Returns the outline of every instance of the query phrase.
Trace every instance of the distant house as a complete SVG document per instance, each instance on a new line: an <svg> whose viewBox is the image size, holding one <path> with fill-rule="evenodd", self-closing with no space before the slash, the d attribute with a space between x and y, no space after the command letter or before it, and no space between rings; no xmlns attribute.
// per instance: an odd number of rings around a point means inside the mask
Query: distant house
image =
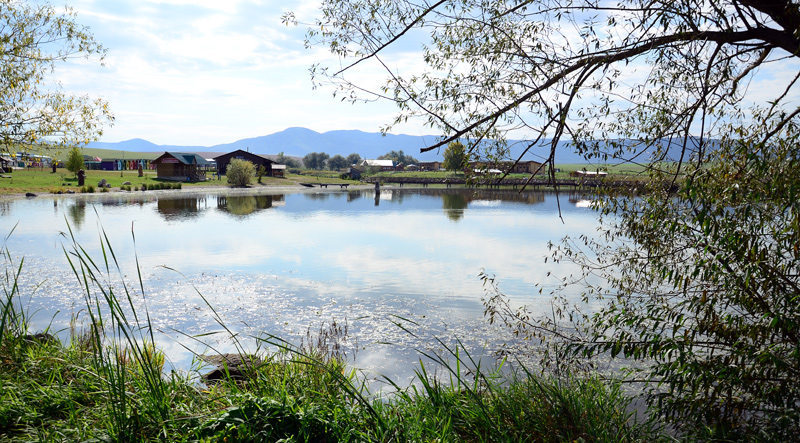
<svg viewBox="0 0 800 443"><path fill-rule="evenodd" d="M274 162L271 166L272 176L275 177L285 177L286 165L275 163Z"/></svg>
<svg viewBox="0 0 800 443"><path fill-rule="evenodd" d="M351 165L349 170L350 178L354 180L360 180L362 175L365 171L366 167L359 164L355 164Z"/></svg>
<svg viewBox="0 0 800 443"><path fill-rule="evenodd" d="M595 171L579 170L570 172L570 175L574 177L597 178L602 178L607 176L609 173L601 171Z"/></svg>
<svg viewBox="0 0 800 443"><path fill-rule="evenodd" d="M0 156L0 167L2 167L2 171L5 172L12 172L14 164L14 160L9 156L5 154L1 155Z"/></svg>
<svg viewBox="0 0 800 443"><path fill-rule="evenodd" d="M206 181L205 168L212 163L195 153L171 152L166 152L151 162L157 171L157 178L166 180L187 181Z"/></svg>
<svg viewBox="0 0 800 443"><path fill-rule="evenodd" d="M540 174L544 174L546 171L545 167L542 167L542 163L534 161L520 161L511 169L511 173L535 174L536 173ZM509 163L509 166L514 164L513 163Z"/></svg>
<svg viewBox="0 0 800 443"><path fill-rule="evenodd" d="M514 162L508 161L502 162L470 162L469 165L473 170L489 170L489 173L495 173L495 171L524 174L544 174L546 170L541 163L534 161L520 161L515 166Z"/></svg>
<svg viewBox="0 0 800 443"><path fill-rule="evenodd" d="M423 171L438 171L441 167L441 162L437 161L432 161L430 162L419 162L418 165L420 170Z"/></svg>
<svg viewBox="0 0 800 443"><path fill-rule="evenodd" d="M148 169L148 164L152 163L145 159L101 159L99 163L99 169L109 171L136 170L141 165L143 169Z"/></svg>
<svg viewBox="0 0 800 443"><path fill-rule="evenodd" d="M392 160L365 159L360 162L359 165L369 168L375 168L381 171L395 171L395 166Z"/></svg>
<svg viewBox="0 0 800 443"><path fill-rule="evenodd" d="M267 157L242 150L238 150L221 155L214 158L216 162L218 173L222 175L226 174L227 168L233 158L249 161L258 169L259 166L264 166L267 176L274 176L273 164L275 164L275 162Z"/></svg>

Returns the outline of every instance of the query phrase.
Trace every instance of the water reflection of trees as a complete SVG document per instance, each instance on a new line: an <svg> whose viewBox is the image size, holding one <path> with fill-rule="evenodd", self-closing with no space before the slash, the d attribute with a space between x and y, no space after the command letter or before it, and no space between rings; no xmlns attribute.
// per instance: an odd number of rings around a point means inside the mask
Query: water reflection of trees
<svg viewBox="0 0 800 443"><path fill-rule="evenodd" d="M284 195L266 195L226 196L220 196L217 200L217 208L232 215L241 216L245 216L257 211L271 208L280 202L284 202Z"/></svg>
<svg viewBox="0 0 800 443"><path fill-rule="evenodd" d="M181 198L159 199L157 203L157 210L166 220L177 220L186 219L198 216L200 211L200 199L196 197L192 198Z"/></svg>
<svg viewBox="0 0 800 443"><path fill-rule="evenodd" d="M448 218L449 218L453 221L457 222L464 217L465 210L469 204L466 196L460 193L445 193L441 195L443 203L443 209Z"/></svg>
<svg viewBox="0 0 800 443"><path fill-rule="evenodd" d="M363 195L363 191L348 191L347 194L347 201L350 202L360 199Z"/></svg>
<svg viewBox="0 0 800 443"><path fill-rule="evenodd" d="M74 227L78 229L81 227L85 219L86 207L86 202L81 199L76 199L74 203L67 208L67 213Z"/></svg>
<svg viewBox="0 0 800 443"><path fill-rule="evenodd" d="M304 194L307 199L312 200L319 200L321 201L330 199L331 193L325 192L321 192L319 193L308 193Z"/></svg>
<svg viewBox="0 0 800 443"><path fill-rule="evenodd" d="M11 208L12 206L10 201L0 201L0 216L7 216L11 214Z"/></svg>

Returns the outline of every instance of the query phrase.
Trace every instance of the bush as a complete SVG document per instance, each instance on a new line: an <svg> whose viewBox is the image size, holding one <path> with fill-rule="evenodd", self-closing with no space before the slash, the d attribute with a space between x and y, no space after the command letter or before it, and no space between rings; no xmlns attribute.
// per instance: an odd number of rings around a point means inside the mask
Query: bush
<svg viewBox="0 0 800 443"><path fill-rule="evenodd" d="M255 172L255 168L252 162L239 159L232 159L230 164L228 166L226 174L228 183L233 186L245 187L251 184Z"/></svg>
<svg viewBox="0 0 800 443"><path fill-rule="evenodd" d="M84 163L83 156L81 152L77 147L73 147L68 154L68 158L65 165L67 169L74 174L78 175L77 174L79 170L84 168Z"/></svg>

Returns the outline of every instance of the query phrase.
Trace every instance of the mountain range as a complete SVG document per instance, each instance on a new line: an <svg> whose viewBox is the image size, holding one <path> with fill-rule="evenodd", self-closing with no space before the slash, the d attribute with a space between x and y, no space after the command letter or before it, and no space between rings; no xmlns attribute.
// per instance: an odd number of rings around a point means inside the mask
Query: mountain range
<svg viewBox="0 0 800 443"><path fill-rule="evenodd" d="M225 153L240 149L257 154L273 156L281 152L290 157L303 157L312 152L324 152L332 156L339 154L343 156L355 153L366 159L373 159L392 151L401 151L421 161L441 161L443 157L444 147L421 154L420 150L437 142L439 138L434 135L420 136L371 133L355 130L338 130L321 133L302 127L294 127L272 134L258 137L242 139L231 143L203 146L160 145L138 138L120 142L93 142L86 146L92 148L137 152L160 152L169 151L202 153L208 156ZM567 140L558 144L556 163L589 163L584 157L576 153ZM549 146L542 145L533 148L523 159L541 161L549 152ZM511 142L511 155L522 151L524 144ZM677 159L673 151L678 148L670 147L670 157Z"/></svg>

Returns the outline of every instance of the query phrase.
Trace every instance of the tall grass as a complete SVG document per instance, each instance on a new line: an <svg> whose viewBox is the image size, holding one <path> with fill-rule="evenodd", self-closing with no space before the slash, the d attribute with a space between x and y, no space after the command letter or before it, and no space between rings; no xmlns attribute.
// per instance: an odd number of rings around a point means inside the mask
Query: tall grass
<svg viewBox="0 0 800 443"><path fill-rule="evenodd" d="M64 235L64 253L85 298L83 312L89 322L82 330L74 330L68 346L52 341L33 342L23 339L28 332L25 312L19 309L19 281L24 264L12 262L7 250L0 332L0 440L17 441L288 441L335 442L358 441L401 442L431 441L458 442L644 441L664 439L653 422L639 421L625 409L630 401L616 384L593 378L555 378L532 373L521 366L511 373L503 365L486 368L458 340L453 347L440 340L441 353L419 350L421 359L415 382L405 387L385 377L390 393L370 392L366 375L354 368L341 343L348 338L346 325L334 322L308 335L299 345L275 336L246 337L257 345L250 351L207 301L215 319L248 364L237 369L223 365L225 375L217 382L199 382L194 376L198 367L186 374L168 370L166 356L158 349L137 256L135 284L125 283L119 260L104 230L100 229L100 258L92 258L69 230ZM206 334L183 337L202 342ZM404 319L397 319L397 326L407 330Z"/></svg>

